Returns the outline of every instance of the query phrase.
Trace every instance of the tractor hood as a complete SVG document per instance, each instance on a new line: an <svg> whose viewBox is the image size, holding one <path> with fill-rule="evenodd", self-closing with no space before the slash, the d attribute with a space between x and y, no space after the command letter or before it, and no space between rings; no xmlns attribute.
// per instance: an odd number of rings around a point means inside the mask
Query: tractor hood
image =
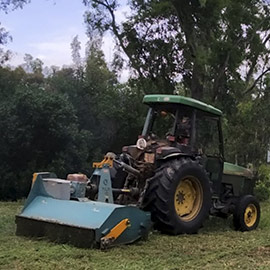
<svg viewBox="0 0 270 270"><path fill-rule="evenodd" d="M224 162L224 165L223 174L229 175L233 175L242 176L249 179L253 178L253 174L252 171L246 168L233 164L226 162Z"/></svg>

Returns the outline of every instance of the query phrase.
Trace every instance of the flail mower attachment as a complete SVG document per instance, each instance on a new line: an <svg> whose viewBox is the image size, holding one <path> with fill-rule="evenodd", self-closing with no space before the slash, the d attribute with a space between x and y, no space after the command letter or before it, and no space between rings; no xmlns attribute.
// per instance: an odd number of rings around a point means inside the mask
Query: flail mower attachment
<svg viewBox="0 0 270 270"><path fill-rule="evenodd" d="M150 213L145 212L134 206L126 206L113 204L113 200L110 175L106 164L100 168L96 168L94 174L99 177L99 189L98 200L104 201L92 201L86 198L80 196L85 194L86 183L59 179L52 173L38 173L34 175L32 188L21 213L16 216L17 229L15 234L19 235L37 237L45 237L51 240L62 243L70 243L79 247L96 247L102 249L120 244L126 244L131 243L141 238L146 238L151 226L151 222Z"/></svg>

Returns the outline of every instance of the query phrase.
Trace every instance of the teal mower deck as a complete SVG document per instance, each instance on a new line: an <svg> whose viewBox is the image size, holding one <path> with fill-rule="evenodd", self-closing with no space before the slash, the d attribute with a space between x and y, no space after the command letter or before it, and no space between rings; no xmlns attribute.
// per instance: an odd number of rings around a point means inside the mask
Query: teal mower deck
<svg viewBox="0 0 270 270"><path fill-rule="evenodd" d="M223 145L222 126L222 112L218 109L195 99L174 95L148 95L142 100L149 108L142 131L135 145L123 146L121 153L117 154L110 152L106 154L104 160L99 163L94 163L95 171L89 179L84 175L78 174L71 174L64 180L51 173L43 173L35 174L32 188L21 214L16 217L18 235L45 236L55 241L68 242L78 246L107 248L114 245L131 243L147 237L152 223L154 228L164 233L173 235L197 233L209 215L227 218L232 215L235 229L241 231L250 231L256 229L260 220L260 205L253 193L255 182L254 174L249 169L226 162Z"/></svg>
<svg viewBox="0 0 270 270"><path fill-rule="evenodd" d="M85 195L86 183L59 179L52 173L39 173L35 175L35 180L22 212L16 216L17 230L16 235L39 237L45 237L53 241L72 244L78 247L95 247L104 249L115 245L132 243L137 240L147 238L148 233L151 225L150 213L145 212L136 207L113 204L113 201L107 202L106 201L112 199L112 191L110 187L110 178L108 174L108 168L104 167L96 170L95 174L100 176L100 189L105 191L100 196L104 201L92 201L84 197L77 197L77 195Z"/></svg>

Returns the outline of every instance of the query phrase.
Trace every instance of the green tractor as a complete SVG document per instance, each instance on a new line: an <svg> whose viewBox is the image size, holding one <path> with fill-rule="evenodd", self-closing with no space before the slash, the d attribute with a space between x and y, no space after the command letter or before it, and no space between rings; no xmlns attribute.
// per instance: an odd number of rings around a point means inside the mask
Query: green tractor
<svg viewBox="0 0 270 270"><path fill-rule="evenodd" d="M249 231L255 229L258 225L260 217L260 205L256 198L252 195L255 182L251 171L245 168L225 162L223 144L221 121L222 112L214 107L190 98L172 95L146 95L142 101L150 107L145 122L142 133L139 137L136 145L126 146L122 148L122 154L114 157L114 167L111 171L113 190L120 192L114 192L115 203L122 204L135 204L140 208L150 212L156 228L163 232L171 234L189 233L196 233L202 226L204 221L210 214L226 218L233 213L233 221L235 229L242 231Z"/></svg>
<svg viewBox="0 0 270 270"><path fill-rule="evenodd" d="M224 162L223 142L221 124L221 111L200 101L180 96L168 95L146 95L143 102L150 106L142 132L137 141L136 145L124 146L121 154L107 153L103 162L93 164L96 169L90 179L81 174L71 174L65 179L58 179L54 173L35 173L32 182L32 187L22 212L16 216L17 230L17 235L34 236L46 236L55 241L68 242L78 246L107 248L114 245L130 243L142 238L146 238L153 222L155 227L162 232L170 234L195 233L202 227L203 223L209 214L227 218L232 213L234 225L237 230L246 231L255 229L258 225L260 218L260 206L256 198L252 195L255 182L251 170Z"/></svg>

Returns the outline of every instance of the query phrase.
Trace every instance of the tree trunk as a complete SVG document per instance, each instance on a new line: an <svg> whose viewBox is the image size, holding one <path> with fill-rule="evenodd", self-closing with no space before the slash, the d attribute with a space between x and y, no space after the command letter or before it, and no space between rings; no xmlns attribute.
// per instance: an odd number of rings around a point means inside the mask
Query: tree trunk
<svg viewBox="0 0 270 270"><path fill-rule="evenodd" d="M195 62L193 65L192 75L191 82L191 94L192 98L199 99L197 100L202 100L203 98L204 87L203 84L203 75L202 68Z"/></svg>

